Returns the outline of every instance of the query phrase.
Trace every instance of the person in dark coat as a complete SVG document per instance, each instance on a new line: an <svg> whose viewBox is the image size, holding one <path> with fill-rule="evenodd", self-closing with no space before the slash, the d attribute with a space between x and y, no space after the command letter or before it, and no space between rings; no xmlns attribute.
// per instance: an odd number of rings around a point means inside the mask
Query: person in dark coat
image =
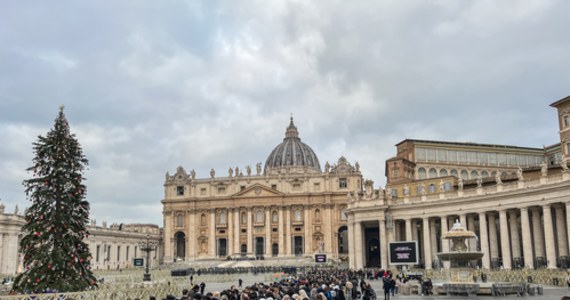
<svg viewBox="0 0 570 300"><path fill-rule="evenodd" d="M204 292L206 285L203 281L200 285L200 294L204 295Z"/></svg>

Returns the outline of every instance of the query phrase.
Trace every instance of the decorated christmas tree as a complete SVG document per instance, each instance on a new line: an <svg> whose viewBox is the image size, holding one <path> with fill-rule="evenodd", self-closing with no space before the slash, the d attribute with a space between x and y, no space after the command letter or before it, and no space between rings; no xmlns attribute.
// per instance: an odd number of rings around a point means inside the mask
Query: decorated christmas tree
<svg viewBox="0 0 570 300"><path fill-rule="evenodd" d="M27 196L32 203L25 213L26 223L23 227L23 237L20 242L20 250L23 255L23 271L14 280L13 291L23 293L57 291L64 292L85 290L96 285L96 280L90 269L91 255L87 244L83 240L89 235L86 226L89 219L89 203L85 200L86 188L82 183L84 171L89 161L84 157L81 147L74 134L70 133L68 122L61 107L53 128L45 136L39 136L33 147L35 156L32 167L28 168L28 172L33 172L33 177L23 182Z"/></svg>

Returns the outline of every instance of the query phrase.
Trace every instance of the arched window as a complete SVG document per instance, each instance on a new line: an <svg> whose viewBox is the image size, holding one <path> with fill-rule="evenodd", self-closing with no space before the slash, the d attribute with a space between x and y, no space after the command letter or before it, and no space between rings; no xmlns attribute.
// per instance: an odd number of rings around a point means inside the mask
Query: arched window
<svg viewBox="0 0 570 300"><path fill-rule="evenodd" d="M440 172L440 177L443 177L448 176L448 173L446 169L441 169Z"/></svg>
<svg viewBox="0 0 570 300"><path fill-rule="evenodd" d="M257 212L256 210L256 214L255 217L256 223L263 223L264 221L264 215L262 210L258 210Z"/></svg>
<svg viewBox="0 0 570 300"><path fill-rule="evenodd" d="M274 223L278 223L278 219L279 220L277 211L273 211L272 214L272 222Z"/></svg>
<svg viewBox="0 0 570 300"><path fill-rule="evenodd" d="M472 170L471 173L471 179L474 179L479 177L479 175L478 171L474 170Z"/></svg>
<svg viewBox="0 0 570 300"><path fill-rule="evenodd" d="M489 175L487 171L482 171L481 173L481 177L488 177Z"/></svg>
<svg viewBox="0 0 570 300"><path fill-rule="evenodd" d="M465 180L468 179L468 172L466 170L462 170L461 173L461 178Z"/></svg>
<svg viewBox="0 0 570 300"><path fill-rule="evenodd" d="M184 225L184 218L183 214L180 213L176 215L176 227L183 227Z"/></svg>
<svg viewBox="0 0 570 300"><path fill-rule="evenodd" d="M458 174L457 170L453 169L450 171L450 175L452 176L459 177Z"/></svg>
<svg viewBox="0 0 570 300"><path fill-rule="evenodd" d="M219 224L223 225L227 224L227 216L225 211L222 211L219 215Z"/></svg>
<svg viewBox="0 0 570 300"><path fill-rule="evenodd" d="M426 171L423 167L418 169L418 179L426 179Z"/></svg>
<svg viewBox="0 0 570 300"><path fill-rule="evenodd" d="M244 212L242 212L241 215L241 223L243 224L247 224L247 214Z"/></svg>
<svg viewBox="0 0 570 300"><path fill-rule="evenodd" d="M294 221L300 222L301 220L302 222L302 213L300 209L296 209L294 213Z"/></svg>
<svg viewBox="0 0 570 300"><path fill-rule="evenodd" d="M451 183L449 182L445 182L444 185L444 191L450 191L451 189Z"/></svg>
<svg viewBox="0 0 570 300"><path fill-rule="evenodd" d="M316 209L315 212L315 217L316 221L320 221L321 217L321 213L319 209Z"/></svg>
<svg viewBox="0 0 570 300"><path fill-rule="evenodd" d="M206 216L205 214L201 214L200 220L200 224L203 226L206 226L207 225Z"/></svg>
<svg viewBox="0 0 570 300"><path fill-rule="evenodd" d="M429 171L429 177L432 178L437 178L438 176L437 177L437 172L435 168L430 168Z"/></svg>
<svg viewBox="0 0 570 300"><path fill-rule="evenodd" d="M435 186L434 184L430 184L428 188L430 194L431 193L435 193Z"/></svg>

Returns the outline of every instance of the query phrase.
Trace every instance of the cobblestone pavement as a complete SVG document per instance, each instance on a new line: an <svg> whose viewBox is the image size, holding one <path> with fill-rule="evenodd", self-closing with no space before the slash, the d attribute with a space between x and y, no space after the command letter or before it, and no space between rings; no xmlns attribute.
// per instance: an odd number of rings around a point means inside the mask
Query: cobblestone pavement
<svg viewBox="0 0 570 300"><path fill-rule="evenodd" d="M406 295L397 294L397 295L390 298L395 300L400 299L411 300L420 299L424 300L435 299L441 299L450 300L463 299L461 300L478 298L485 299L494 299L515 298L519 298L515 295L504 297L480 296L473 297L461 296L444 296L446 295L436 296ZM570 289L545 286L543 288L543 295L530 296L528 295L524 297L530 300L556 300L560 299L564 296L570 296ZM229 288L232 284L237 286L237 282L216 283L212 282L206 282L206 291L220 291ZM264 275L257 275L247 274L242 277L244 287L245 286L250 285L256 282L264 282ZM381 281L376 281L370 281L371 285L375 290L377 294L377 299L380 300L384 299ZM195 282L200 282L199 277L195 277Z"/></svg>

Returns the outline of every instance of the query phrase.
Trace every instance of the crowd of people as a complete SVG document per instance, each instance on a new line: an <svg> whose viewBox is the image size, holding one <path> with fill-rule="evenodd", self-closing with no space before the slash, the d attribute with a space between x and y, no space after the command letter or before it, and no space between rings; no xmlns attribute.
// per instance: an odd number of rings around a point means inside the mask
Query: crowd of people
<svg viewBox="0 0 570 300"><path fill-rule="evenodd" d="M182 291L182 295L168 295L162 299L171 300L175 299L180 300L354 300L358 299L367 300L377 300L376 291L371 287L370 280L382 280L382 288L384 292L384 299L389 299L397 293L399 285L405 278L401 275L395 276L389 271L379 270L371 276L368 272L360 271L356 272L348 270L315 268L311 269L307 268L296 274L290 274L282 279L271 283L255 283L251 285L243 285L243 280L239 280L238 285L232 285L227 289L219 291L205 291L206 283L196 284ZM157 299L151 296L150 300Z"/></svg>

